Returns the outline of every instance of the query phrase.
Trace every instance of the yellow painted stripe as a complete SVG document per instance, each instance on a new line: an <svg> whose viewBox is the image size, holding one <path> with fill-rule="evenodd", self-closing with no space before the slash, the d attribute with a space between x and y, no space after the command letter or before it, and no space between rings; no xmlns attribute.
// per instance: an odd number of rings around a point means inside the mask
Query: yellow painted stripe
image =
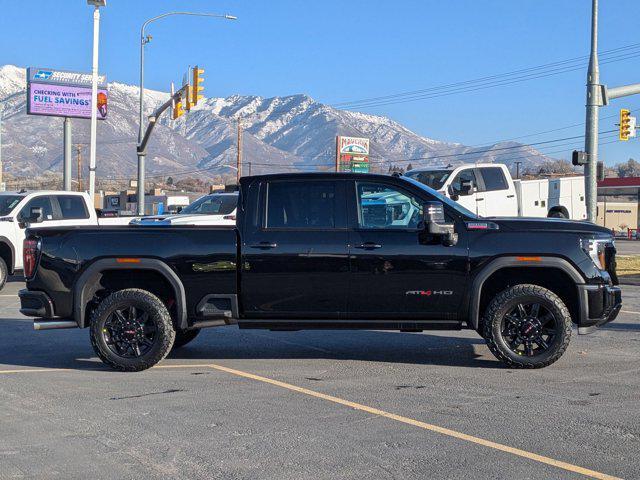
<svg viewBox="0 0 640 480"><path fill-rule="evenodd" d="M328 401L379 416L462 440L538 462L571 472L597 479L606 480L621 480L619 478L537 454L446 428L409 418L357 403L276 380L246 372L218 365L210 364L211 368L231 374L280 387L292 391Z"/></svg>
<svg viewBox="0 0 640 480"><path fill-rule="evenodd" d="M446 428L388 412L361 404L269 378L215 364L172 364L168 365L156 365L152 370L163 369L209 368L234 375L258 381L317 398L406 424L493 449L545 464L574 473L601 480L622 480L620 478L530 452ZM0 374L53 372L68 371L78 372L80 370L65 368L50 368L42 369L33 368L29 369L0 370Z"/></svg>

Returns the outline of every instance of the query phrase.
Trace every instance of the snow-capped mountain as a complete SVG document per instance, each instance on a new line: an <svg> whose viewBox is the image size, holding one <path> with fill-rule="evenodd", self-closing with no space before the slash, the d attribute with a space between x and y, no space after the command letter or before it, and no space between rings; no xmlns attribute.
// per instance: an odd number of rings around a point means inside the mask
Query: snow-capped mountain
<svg viewBox="0 0 640 480"><path fill-rule="evenodd" d="M515 160L522 161L524 168L543 163L550 159L532 148L510 143L477 148L425 138L385 117L336 109L301 94L282 97L266 98L236 95L225 98L208 98L178 120L172 122L167 114L160 121L149 145L147 161L148 174L171 174L192 172L201 177L232 172L227 165L235 165L237 138L237 120L243 125L243 168L245 175L249 168L253 174L264 172L329 170L335 163L335 136L340 135L361 136L371 138L371 161L375 170L386 172L391 164L402 167L464 163L468 161L497 161L510 164ZM0 100L3 105L3 161L5 171L21 176L39 174L48 170L60 171L62 159L62 118L26 116L26 79L25 69L11 65L0 66ZM114 82L109 84L109 112L107 120L98 123L98 175L115 178L134 175L136 168L136 156L138 87ZM89 120L73 119L73 142L87 145L89 137ZM148 113L168 98L168 93L145 90L145 106Z"/></svg>

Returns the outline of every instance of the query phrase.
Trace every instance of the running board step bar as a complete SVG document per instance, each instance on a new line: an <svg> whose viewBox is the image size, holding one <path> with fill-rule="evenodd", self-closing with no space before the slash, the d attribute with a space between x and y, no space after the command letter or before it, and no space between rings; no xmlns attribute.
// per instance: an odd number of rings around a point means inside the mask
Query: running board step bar
<svg viewBox="0 0 640 480"><path fill-rule="evenodd" d="M39 319L34 321L34 330L40 330L61 329L78 328L78 324L72 320L49 320Z"/></svg>

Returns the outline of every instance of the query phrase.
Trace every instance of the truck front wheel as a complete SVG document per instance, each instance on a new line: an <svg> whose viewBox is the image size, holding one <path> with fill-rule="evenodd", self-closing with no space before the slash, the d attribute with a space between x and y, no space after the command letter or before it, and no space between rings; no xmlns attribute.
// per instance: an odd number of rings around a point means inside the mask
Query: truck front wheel
<svg viewBox="0 0 640 480"><path fill-rule="evenodd" d="M159 298L147 291L139 289L125 289L111 294L100 302L91 315L90 326L90 338L95 352L102 361L116 370L125 371L140 371L150 368L162 360L171 350L175 337L175 331L168 310Z"/></svg>
<svg viewBox="0 0 640 480"><path fill-rule="evenodd" d="M570 341L572 321L568 309L561 299L550 290L536 285L520 284L509 288L501 292L491 301L484 315L484 337L491 352L500 360L511 368L541 368L552 364L562 356Z"/></svg>

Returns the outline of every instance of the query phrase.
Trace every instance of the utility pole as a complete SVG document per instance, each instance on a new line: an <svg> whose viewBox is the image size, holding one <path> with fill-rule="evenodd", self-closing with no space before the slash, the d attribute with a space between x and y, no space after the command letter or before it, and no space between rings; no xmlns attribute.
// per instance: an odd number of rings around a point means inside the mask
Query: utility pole
<svg viewBox="0 0 640 480"><path fill-rule="evenodd" d="M77 191L80 192L83 190L82 185L82 162L81 149L81 145L77 144L76 146L77 166Z"/></svg>
<svg viewBox="0 0 640 480"><path fill-rule="evenodd" d="M67 191L71 191L71 173L72 151L72 130L71 119L68 117L64 117L64 141L63 170L63 190Z"/></svg>
<svg viewBox="0 0 640 480"><path fill-rule="evenodd" d="M237 183L238 185L241 177L242 159L242 125L241 120L239 117L237 120L237 166L236 164L237 172Z"/></svg>
<svg viewBox="0 0 640 480"><path fill-rule="evenodd" d="M522 161L518 161L514 162L516 166L516 179L520 179L520 166L522 163Z"/></svg>
<svg viewBox="0 0 640 480"><path fill-rule="evenodd" d="M106 6L106 0L87 0L87 3L94 6L93 19L93 41L92 64L92 81L90 143L89 178L89 195L93 206L95 195L95 181L96 159L97 114L98 66L99 42L100 7Z"/></svg>

